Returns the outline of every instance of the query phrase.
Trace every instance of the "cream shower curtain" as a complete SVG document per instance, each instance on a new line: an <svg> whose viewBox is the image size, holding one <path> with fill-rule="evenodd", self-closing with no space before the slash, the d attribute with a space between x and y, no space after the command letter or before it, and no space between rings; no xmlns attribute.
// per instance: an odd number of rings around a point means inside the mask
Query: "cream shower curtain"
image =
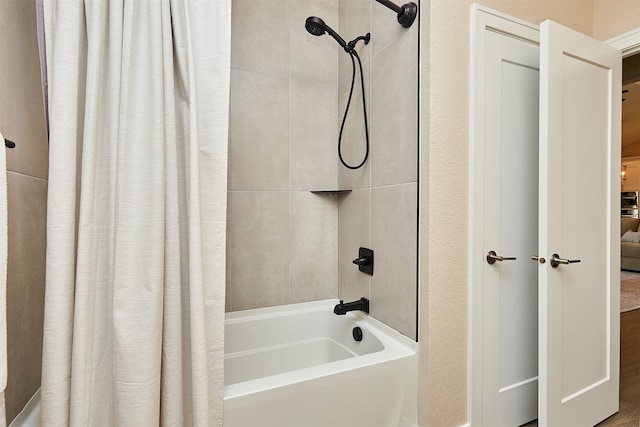
<svg viewBox="0 0 640 427"><path fill-rule="evenodd" d="M50 139L46 296L41 418L42 426L222 426L227 148L230 58L230 0L44 0L44 6L49 93Z"/></svg>

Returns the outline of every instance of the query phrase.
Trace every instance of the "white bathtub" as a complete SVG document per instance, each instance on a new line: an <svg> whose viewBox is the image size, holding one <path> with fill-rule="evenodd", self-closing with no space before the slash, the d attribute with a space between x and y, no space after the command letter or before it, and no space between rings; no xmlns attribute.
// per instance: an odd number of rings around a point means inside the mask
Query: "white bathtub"
<svg viewBox="0 0 640 427"><path fill-rule="evenodd" d="M225 372L224 427L286 426L297 427L410 426L417 425L416 343L363 313L351 312L343 316L332 314L337 300L325 300L306 303L227 313L225 324ZM360 327L363 333L362 341L356 341L351 334L354 327Z"/></svg>

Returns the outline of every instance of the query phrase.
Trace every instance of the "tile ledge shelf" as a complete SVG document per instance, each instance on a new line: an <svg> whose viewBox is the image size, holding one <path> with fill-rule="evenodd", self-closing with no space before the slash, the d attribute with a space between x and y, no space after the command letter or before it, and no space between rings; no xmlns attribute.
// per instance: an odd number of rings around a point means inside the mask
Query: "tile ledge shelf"
<svg viewBox="0 0 640 427"><path fill-rule="evenodd" d="M343 195L345 195L351 192L353 190L311 190L310 192L313 194L318 194L316 195L335 197Z"/></svg>

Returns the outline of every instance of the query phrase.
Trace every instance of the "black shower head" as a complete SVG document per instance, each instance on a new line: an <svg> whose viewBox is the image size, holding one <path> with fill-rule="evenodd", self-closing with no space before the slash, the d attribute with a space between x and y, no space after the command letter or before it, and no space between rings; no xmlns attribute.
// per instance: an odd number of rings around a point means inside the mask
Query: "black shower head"
<svg viewBox="0 0 640 427"><path fill-rule="evenodd" d="M322 19L317 17L311 16L306 19L305 26L306 30L311 34L316 36L320 36L325 33L326 25Z"/></svg>
<svg viewBox="0 0 640 427"><path fill-rule="evenodd" d="M306 30L311 34L315 36L320 36L327 33L333 37L340 45L343 49L347 49L347 45L343 38L339 35L320 18L312 16L306 19L305 26Z"/></svg>

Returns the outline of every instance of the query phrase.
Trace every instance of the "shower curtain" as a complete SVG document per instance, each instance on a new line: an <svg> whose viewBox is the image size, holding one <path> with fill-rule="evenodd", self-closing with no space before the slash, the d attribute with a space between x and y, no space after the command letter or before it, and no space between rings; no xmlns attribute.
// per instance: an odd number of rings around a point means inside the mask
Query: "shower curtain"
<svg viewBox="0 0 640 427"><path fill-rule="evenodd" d="M42 426L222 426L227 150L230 58L230 0L44 0L44 11L50 123L50 152L47 241L47 261L41 417Z"/></svg>

